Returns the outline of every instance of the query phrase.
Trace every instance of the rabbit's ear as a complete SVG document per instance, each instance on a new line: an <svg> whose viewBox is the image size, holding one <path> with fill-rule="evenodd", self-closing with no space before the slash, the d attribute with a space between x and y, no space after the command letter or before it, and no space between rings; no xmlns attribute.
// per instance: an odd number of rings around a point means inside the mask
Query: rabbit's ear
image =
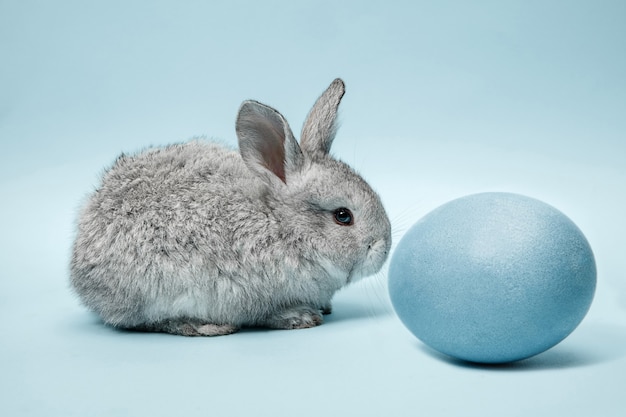
<svg viewBox="0 0 626 417"><path fill-rule="evenodd" d="M318 155L328 155L337 130L337 124L336 122L338 107L345 92L345 85L341 79L335 79L327 89L318 99L309 113L302 129L300 145L305 153L313 156Z"/></svg>
<svg viewBox="0 0 626 417"><path fill-rule="evenodd" d="M244 161L248 167L267 182L274 183L276 178L286 184L289 173L299 170L303 164L303 154L287 122L279 112L270 107L258 102L250 100L243 103L240 108L236 124L236 130L239 141L240 152Z"/></svg>

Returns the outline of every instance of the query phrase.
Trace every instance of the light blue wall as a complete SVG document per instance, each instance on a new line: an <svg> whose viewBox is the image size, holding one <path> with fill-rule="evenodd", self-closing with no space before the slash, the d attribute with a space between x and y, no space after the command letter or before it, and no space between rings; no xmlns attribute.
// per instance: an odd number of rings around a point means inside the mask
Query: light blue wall
<svg viewBox="0 0 626 417"><path fill-rule="evenodd" d="M258 415L284 400L289 407L272 411L274 415L402 415L403 410L416 409L411 415L615 415L626 407L622 393L626 374L626 256L626 23L626 2L622 1L157 1L66 1L0 0L0 317L0 415L203 415ZM564 343L522 369L537 372L517 373L454 366L427 353L399 324L386 301L384 274L338 294L334 316L322 327L297 333L255 332L202 341L155 335L119 334L101 326L71 296L67 287L67 265L76 212L84 196L96 185L100 172L120 153L205 135L235 144L234 119L240 102L251 97L280 109L297 133L311 104L333 78L340 76L347 86L334 153L356 167L383 196L398 237L418 218L449 199L480 191L511 191L542 199L569 215L587 235L598 261L598 293L587 320Z"/></svg>

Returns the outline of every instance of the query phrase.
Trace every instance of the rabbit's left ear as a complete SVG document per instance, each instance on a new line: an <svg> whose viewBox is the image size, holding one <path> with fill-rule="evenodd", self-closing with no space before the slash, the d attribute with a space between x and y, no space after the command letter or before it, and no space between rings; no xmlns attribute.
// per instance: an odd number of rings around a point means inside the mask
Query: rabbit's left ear
<svg viewBox="0 0 626 417"><path fill-rule="evenodd" d="M323 94L318 99L309 113L302 129L300 145L305 153L314 157L319 156L328 155L337 130L337 113L340 102L345 92L345 86L342 80L337 77L331 84Z"/></svg>
<svg viewBox="0 0 626 417"><path fill-rule="evenodd" d="M266 182L275 183L278 178L282 183L287 184L288 173L301 170L304 160L302 152L287 122L279 112L272 108L261 103L250 100L243 103L240 108L236 124L236 130L239 141L239 146L242 157L248 168L261 177Z"/></svg>

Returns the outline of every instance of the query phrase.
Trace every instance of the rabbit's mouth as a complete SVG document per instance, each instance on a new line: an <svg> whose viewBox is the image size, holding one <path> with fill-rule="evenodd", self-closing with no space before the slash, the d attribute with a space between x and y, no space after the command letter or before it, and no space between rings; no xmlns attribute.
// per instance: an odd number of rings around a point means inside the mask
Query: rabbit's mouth
<svg viewBox="0 0 626 417"><path fill-rule="evenodd" d="M388 257L389 249L389 245L386 239L380 239L368 245L361 257L357 259L350 265L345 265L347 268L341 266L329 259L321 259L320 264L328 276L333 277L336 281L339 288L379 272Z"/></svg>
<svg viewBox="0 0 626 417"><path fill-rule="evenodd" d="M356 262L348 273L347 283L354 282L361 279L379 272L388 257L389 251L389 245L387 241L382 239L368 245L366 253L361 262Z"/></svg>

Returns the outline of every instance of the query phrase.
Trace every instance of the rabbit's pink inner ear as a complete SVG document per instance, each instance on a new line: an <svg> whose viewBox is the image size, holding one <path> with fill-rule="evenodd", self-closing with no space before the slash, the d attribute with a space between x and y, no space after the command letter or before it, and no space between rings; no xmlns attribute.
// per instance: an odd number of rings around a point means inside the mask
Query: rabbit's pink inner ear
<svg viewBox="0 0 626 417"><path fill-rule="evenodd" d="M285 166L285 162L284 133L267 126L268 127L267 131L273 130L273 132L265 134L263 137L268 140L261 140L256 146L261 158L261 165L263 166L275 175L284 183L286 183Z"/></svg>
<svg viewBox="0 0 626 417"><path fill-rule="evenodd" d="M289 126L280 113L270 107L254 101L246 101L242 106L239 113L236 129L239 138L240 152L247 166L263 178L267 176L268 171L286 184L286 158L294 153L291 148L295 142Z"/></svg>

